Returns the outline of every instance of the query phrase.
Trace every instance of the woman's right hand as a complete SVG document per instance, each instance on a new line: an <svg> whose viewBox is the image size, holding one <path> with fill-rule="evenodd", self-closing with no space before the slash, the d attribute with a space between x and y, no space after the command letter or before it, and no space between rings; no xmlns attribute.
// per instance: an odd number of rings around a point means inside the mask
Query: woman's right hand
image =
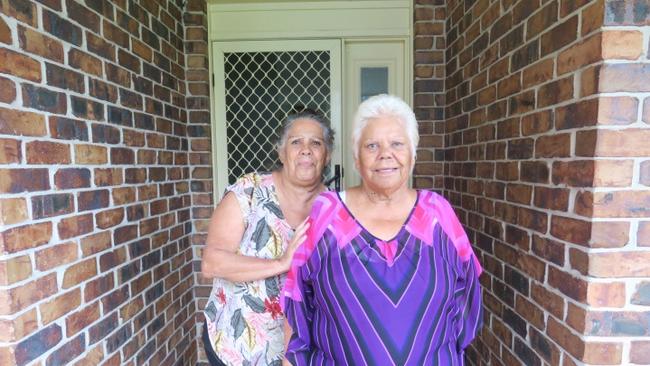
<svg viewBox="0 0 650 366"><path fill-rule="evenodd" d="M287 272L290 268L293 256L297 248L303 243L306 238L306 232L310 225L307 217L301 224L296 227L294 234L291 240L287 246L285 253L278 259L284 269L285 267Z"/></svg>

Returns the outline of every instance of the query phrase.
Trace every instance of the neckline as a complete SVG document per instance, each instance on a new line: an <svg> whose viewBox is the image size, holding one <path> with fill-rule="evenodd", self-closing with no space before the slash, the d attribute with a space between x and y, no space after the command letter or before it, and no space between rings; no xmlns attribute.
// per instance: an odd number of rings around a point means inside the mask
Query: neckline
<svg viewBox="0 0 650 366"><path fill-rule="evenodd" d="M368 230L355 216L347 205L342 199L338 191L335 191L336 195L338 199L341 203L343 207L360 228L374 239L381 242L388 243L393 241L397 239L406 227L410 220L415 210L418 205L420 198L420 190L416 190L416 199L407 216L400 228L393 237L387 240L382 239L378 237Z"/></svg>
<svg viewBox="0 0 650 366"><path fill-rule="evenodd" d="M271 183L271 188L276 202L279 210L283 217L279 218L282 223L293 232L296 228L292 226L288 222L286 218L287 217L284 211L279 198L278 190L276 182L276 177L273 172L269 172ZM324 191L319 192L319 196L323 192L327 190L322 190ZM299 226L300 222L299 224L296 226Z"/></svg>

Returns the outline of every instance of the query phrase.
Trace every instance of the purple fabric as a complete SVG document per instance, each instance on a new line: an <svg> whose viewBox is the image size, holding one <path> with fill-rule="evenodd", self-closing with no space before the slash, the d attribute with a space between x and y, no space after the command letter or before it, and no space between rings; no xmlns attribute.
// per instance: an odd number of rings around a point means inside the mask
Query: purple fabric
<svg viewBox="0 0 650 366"><path fill-rule="evenodd" d="M476 335L482 323L481 308L481 292L478 280L481 269L471 249L463 249L463 256L459 255L460 245L452 241L452 237L466 240L466 235L445 227L445 221L461 227L452 209L442 197L433 193L420 191L416 204L404 225L393 240L383 241L374 237L357 222L335 193L330 192L319 197L319 203L314 205L314 210L328 210L328 217L309 228L323 233L311 245L311 249L292 270L294 279L290 289L285 289L285 315L293 330L286 357L294 365L463 365L463 351ZM313 211L311 218L323 216ZM454 215L443 219L434 215ZM433 237L421 238L423 232ZM423 225L429 225L429 230L424 230Z"/></svg>

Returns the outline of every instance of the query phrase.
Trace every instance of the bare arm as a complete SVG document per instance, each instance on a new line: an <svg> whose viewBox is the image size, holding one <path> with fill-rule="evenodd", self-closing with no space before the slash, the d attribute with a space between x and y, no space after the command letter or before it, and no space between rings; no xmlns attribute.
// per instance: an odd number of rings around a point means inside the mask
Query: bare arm
<svg viewBox="0 0 650 366"><path fill-rule="evenodd" d="M291 327L289 324L287 319L285 317L284 324L284 344L285 354L287 350L289 342L291 338L293 332ZM292 366L290 362L285 357L282 361L282 365L285 366Z"/></svg>
<svg viewBox="0 0 650 366"><path fill-rule="evenodd" d="M245 229L244 220L237 199L231 191L221 201L215 210L210 221L206 243L203 251L201 268L202 274L205 278L213 278L218 277L234 282L244 282L263 279L288 271L294 251L304 239L306 226L304 222L297 228L294 236L285 253L278 259L265 259L237 254Z"/></svg>

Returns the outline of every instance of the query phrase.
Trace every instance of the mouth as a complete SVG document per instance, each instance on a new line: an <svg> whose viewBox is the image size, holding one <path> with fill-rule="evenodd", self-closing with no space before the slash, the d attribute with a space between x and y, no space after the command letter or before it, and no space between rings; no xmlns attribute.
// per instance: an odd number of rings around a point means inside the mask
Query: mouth
<svg viewBox="0 0 650 366"><path fill-rule="evenodd" d="M397 171L399 169L397 168L383 168L379 169L375 169L374 172L378 174L390 174Z"/></svg>

